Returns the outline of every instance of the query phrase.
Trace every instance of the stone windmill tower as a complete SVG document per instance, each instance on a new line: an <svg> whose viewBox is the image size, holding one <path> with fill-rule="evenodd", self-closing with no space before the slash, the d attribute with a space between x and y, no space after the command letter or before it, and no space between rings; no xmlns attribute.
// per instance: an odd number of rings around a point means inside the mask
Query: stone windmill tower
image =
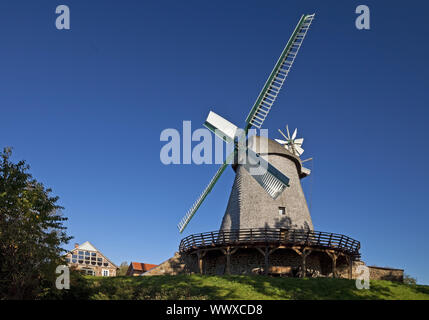
<svg viewBox="0 0 429 320"><path fill-rule="evenodd" d="M240 164L232 166L236 174L226 211L220 229L223 230L232 230L254 228L289 228L305 230L313 230L313 225L301 184L300 180L310 174L310 171L302 166L302 162L294 149L288 150L277 142L265 137L256 136L252 136L248 141L249 148L259 154L289 178L289 186L275 199L269 196L244 167ZM265 152L261 152L261 145L265 144Z"/></svg>

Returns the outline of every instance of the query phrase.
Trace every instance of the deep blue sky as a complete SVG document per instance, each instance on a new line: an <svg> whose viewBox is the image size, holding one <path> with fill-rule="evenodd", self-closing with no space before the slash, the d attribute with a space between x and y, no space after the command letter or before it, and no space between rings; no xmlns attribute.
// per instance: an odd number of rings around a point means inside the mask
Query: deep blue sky
<svg viewBox="0 0 429 320"><path fill-rule="evenodd" d="M182 236L175 226L217 169L216 165L162 165L159 158L161 131L166 128L181 128L183 120L191 120L194 129L201 127L210 108L240 126L302 13L315 12L317 16L284 87L265 124L276 139L276 131L287 123L305 137L304 157L314 156L314 174L303 181L316 230L344 233L361 241L362 257L367 264L403 268L421 283L429 283L427 246L429 241L428 188L428 85L429 27L426 21L429 5L419 0L396 3L392 1L248 1L29 1L2 1L0 5L0 146L14 146L14 160L27 160L35 177L53 189L64 207L69 233L75 237L68 247L88 240L118 264L124 261L159 263L173 255L182 237L192 233L215 230L219 227L233 181L233 171L228 169ZM71 31L60 31L55 28L55 7L60 4L69 4L71 12ZM371 31L360 31L355 28L355 7L364 3L371 8Z"/></svg>

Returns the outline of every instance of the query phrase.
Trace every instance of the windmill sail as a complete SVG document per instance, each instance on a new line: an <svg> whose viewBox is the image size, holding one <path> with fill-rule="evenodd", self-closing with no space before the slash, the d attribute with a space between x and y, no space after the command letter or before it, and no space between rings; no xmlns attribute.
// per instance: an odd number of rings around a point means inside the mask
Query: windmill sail
<svg viewBox="0 0 429 320"><path fill-rule="evenodd" d="M287 177L276 168L260 156L260 155L249 149L247 149L247 159L243 166L269 195L274 199L278 197L289 184L289 178Z"/></svg>
<svg viewBox="0 0 429 320"><path fill-rule="evenodd" d="M298 53L308 30L314 18L314 14L310 15L303 15L300 20L277 62L249 114L246 120L246 131L252 126L260 129L277 97Z"/></svg>

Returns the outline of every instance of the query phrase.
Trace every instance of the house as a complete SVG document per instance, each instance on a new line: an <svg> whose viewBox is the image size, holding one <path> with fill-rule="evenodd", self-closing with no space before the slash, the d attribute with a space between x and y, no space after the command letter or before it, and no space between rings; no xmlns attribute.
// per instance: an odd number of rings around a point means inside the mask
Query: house
<svg viewBox="0 0 429 320"><path fill-rule="evenodd" d="M99 276L116 276L117 274L118 267L112 262L89 242L87 241L80 245L76 243L74 249L67 253L65 257L67 263L70 268L74 268L81 271L83 273L88 275Z"/></svg>
<svg viewBox="0 0 429 320"><path fill-rule="evenodd" d="M137 276L141 275L147 271L157 266L158 265L152 264L143 263L137 262L131 262L127 271L126 275L129 276Z"/></svg>

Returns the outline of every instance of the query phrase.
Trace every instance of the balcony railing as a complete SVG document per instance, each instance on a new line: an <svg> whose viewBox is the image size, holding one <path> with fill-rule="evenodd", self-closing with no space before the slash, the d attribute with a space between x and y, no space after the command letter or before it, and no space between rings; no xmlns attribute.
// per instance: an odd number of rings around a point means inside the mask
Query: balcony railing
<svg viewBox="0 0 429 320"><path fill-rule="evenodd" d="M356 258L360 257L359 251L360 247L360 242L344 235L333 233L314 231L310 231L295 229L261 228L255 229L221 230L217 231L193 234L182 239L179 246L180 252L189 252L194 250L228 246L265 246L269 245L300 246L305 246L322 249L329 249L343 252Z"/></svg>

